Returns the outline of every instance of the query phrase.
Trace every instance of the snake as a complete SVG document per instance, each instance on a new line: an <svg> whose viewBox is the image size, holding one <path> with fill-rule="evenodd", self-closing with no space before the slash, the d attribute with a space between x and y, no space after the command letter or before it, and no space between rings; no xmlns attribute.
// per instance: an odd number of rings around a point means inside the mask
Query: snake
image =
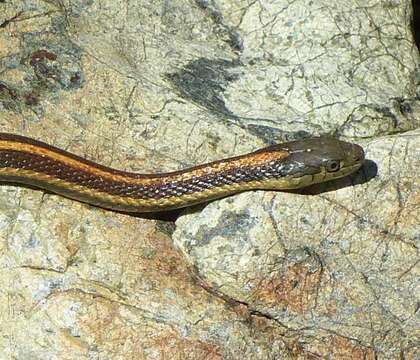
<svg viewBox="0 0 420 360"><path fill-rule="evenodd" d="M102 165L43 142L24 136L0 132L0 182L39 188L78 201L111 210L133 213L157 212L182 208L229 196L240 192L254 190L291 190L344 177L360 169L363 164L365 156L363 148L356 144L343 141L327 136L309 138L272 145L246 154L206 163L176 171L152 174L143 174L120 170Z"/></svg>

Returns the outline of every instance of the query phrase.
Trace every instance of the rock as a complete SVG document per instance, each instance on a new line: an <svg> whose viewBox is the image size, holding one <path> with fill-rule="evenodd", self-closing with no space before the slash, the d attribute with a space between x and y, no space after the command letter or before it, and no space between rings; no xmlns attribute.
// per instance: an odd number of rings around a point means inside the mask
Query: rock
<svg viewBox="0 0 420 360"><path fill-rule="evenodd" d="M157 220L104 211L37 190L7 185L0 186L0 358L95 359L271 359L319 357L337 359L418 358L418 266L419 58L411 30L411 1L270 2L212 1L21 1L0 1L0 131L31 136L108 166L145 173L171 170L252 151L263 145L327 133L365 146L369 160L362 171L349 179L308 189L303 193L250 192L185 211L176 222Z"/></svg>
<svg viewBox="0 0 420 360"><path fill-rule="evenodd" d="M245 193L209 204L202 211L184 215L176 222L177 228L173 237L177 245L197 270L202 280L229 297L247 305L250 311L261 314L286 327L300 332L305 339L309 339L320 331L340 335L366 345L376 338L375 351L389 355L404 340L404 346L409 348L416 343L417 315L416 284L418 276L418 223L419 185L417 173L420 165L419 130L400 135L378 138L364 144L369 161L361 171L351 178L334 182L346 187L333 189L334 185L330 184L330 191L311 196L301 194L262 192ZM370 161L378 166L378 174L368 181ZM405 326L396 328L397 320Z"/></svg>

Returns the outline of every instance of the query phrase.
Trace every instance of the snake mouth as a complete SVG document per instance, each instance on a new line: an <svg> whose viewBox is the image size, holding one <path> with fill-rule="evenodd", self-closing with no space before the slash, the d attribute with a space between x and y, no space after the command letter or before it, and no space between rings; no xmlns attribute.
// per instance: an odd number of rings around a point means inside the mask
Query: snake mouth
<svg viewBox="0 0 420 360"><path fill-rule="evenodd" d="M362 147L356 144L351 144L352 146L352 153L351 151L352 156L350 158L350 162L354 164L354 166L358 166L357 165L360 167L362 166L365 159L365 153Z"/></svg>
<svg viewBox="0 0 420 360"><path fill-rule="evenodd" d="M348 144L352 146L350 150L347 154L347 158L341 171L342 172L339 177L343 177L355 172L360 169L363 165L365 160L365 154L364 149L360 146L356 144Z"/></svg>
<svg viewBox="0 0 420 360"><path fill-rule="evenodd" d="M358 170L363 166L364 158L356 163L343 168L340 172L337 177L333 177L336 178L341 178L349 175L354 173Z"/></svg>
<svg viewBox="0 0 420 360"><path fill-rule="evenodd" d="M344 178L352 174L353 174L360 169L363 165L364 159L363 159L359 161L350 165L343 167L338 171L336 172L327 172L323 174L322 175L322 171L320 174L314 176L314 180L313 183L320 183L325 182L332 181Z"/></svg>

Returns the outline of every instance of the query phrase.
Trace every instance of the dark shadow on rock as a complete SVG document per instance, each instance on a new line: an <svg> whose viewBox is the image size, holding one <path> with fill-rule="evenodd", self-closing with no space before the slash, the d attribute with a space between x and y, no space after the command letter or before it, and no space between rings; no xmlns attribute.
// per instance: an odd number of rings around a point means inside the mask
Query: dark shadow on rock
<svg viewBox="0 0 420 360"><path fill-rule="evenodd" d="M143 219L154 220L162 221L167 222L175 222L180 215L183 209L177 209L173 210L163 211L138 213L124 212L118 212L120 213L139 218Z"/></svg>
<svg viewBox="0 0 420 360"><path fill-rule="evenodd" d="M369 181L378 175L378 167L376 163L374 161L370 160L365 160L363 167L357 173L362 172L364 176L364 181L356 183L353 185L361 184Z"/></svg>
<svg viewBox="0 0 420 360"><path fill-rule="evenodd" d="M182 98L190 100L194 103L204 107L212 113L231 119L239 118L227 108L225 102L223 95L229 84L239 79L241 68L240 62L221 59L215 59L199 58L185 65L185 67L173 73L166 74L166 79L170 81L175 90Z"/></svg>

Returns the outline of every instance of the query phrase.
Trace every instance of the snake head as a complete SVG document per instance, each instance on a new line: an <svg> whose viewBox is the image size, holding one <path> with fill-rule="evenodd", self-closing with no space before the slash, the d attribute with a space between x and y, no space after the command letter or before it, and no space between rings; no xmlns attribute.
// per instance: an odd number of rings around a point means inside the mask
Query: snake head
<svg viewBox="0 0 420 360"><path fill-rule="evenodd" d="M300 140L273 146L266 149L283 154L288 154L270 163L272 178L277 178L281 187L284 188L285 184L291 189L298 188L321 182L339 178L349 175L359 169L363 164L365 157L363 148L359 145L346 142L330 137L320 137L308 139ZM275 187L275 179L270 186Z"/></svg>

